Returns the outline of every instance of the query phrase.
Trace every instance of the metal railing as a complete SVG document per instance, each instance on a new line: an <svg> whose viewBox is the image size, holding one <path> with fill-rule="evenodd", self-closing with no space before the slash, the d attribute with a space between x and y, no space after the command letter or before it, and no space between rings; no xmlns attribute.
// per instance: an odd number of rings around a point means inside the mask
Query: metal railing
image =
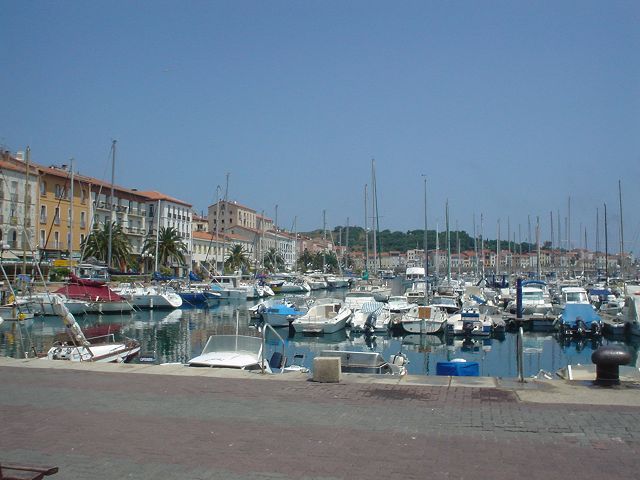
<svg viewBox="0 0 640 480"><path fill-rule="evenodd" d="M283 339L273 327L269 323L265 322L262 329L262 333L261 337L262 341L261 356L261 373L265 375L265 341L266 333L267 329L271 330L276 336L279 340L282 345L282 357L283 367L286 362L285 351L285 343ZM282 374L282 368L281 371Z"/></svg>

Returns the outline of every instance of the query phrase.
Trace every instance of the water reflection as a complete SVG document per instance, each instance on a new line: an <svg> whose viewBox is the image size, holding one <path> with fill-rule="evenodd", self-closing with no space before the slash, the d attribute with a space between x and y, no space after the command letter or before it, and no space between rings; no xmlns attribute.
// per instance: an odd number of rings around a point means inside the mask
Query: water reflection
<svg viewBox="0 0 640 480"><path fill-rule="evenodd" d="M481 375L511 377L516 377L515 335L510 333L488 338L466 339L440 335L413 335L395 336L387 334L366 335L345 330L329 335L307 336L285 328L277 330L285 342L287 357L291 359L296 354L304 355L304 365L311 368L314 357L324 350L379 351L386 359L400 351L409 358L409 374L434 375L437 362L460 358L479 362ZM193 308L168 311L143 311L122 315L95 315L79 316L77 320L88 335L118 332L141 341L141 356L159 363L174 362L184 363L201 352L209 336L217 334L259 335L251 320L247 308L251 303L221 302L208 309ZM569 364L591 364L591 353L602 344L624 344L633 356L632 365L639 366L638 354L640 338L621 340L563 339L552 333L529 332L524 336L524 372L526 376L536 375L540 370L552 372ZM0 355L21 358L27 353L46 352L56 339L65 339L66 332L62 322L57 317L38 317L22 322L5 322L0 328ZM281 348L276 335L268 334L266 339L267 355ZM323 292L324 295L336 296L336 292Z"/></svg>

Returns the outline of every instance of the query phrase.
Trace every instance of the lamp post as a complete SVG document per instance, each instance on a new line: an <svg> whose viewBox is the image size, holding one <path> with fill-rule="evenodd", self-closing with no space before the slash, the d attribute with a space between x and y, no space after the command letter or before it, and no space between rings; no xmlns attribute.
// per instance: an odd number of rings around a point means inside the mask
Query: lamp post
<svg viewBox="0 0 640 480"><path fill-rule="evenodd" d="M147 274L148 273L148 269L147 260L151 259L155 256L152 253L148 252L143 252L141 255L141 256L143 260L143 269L145 274Z"/></svg>

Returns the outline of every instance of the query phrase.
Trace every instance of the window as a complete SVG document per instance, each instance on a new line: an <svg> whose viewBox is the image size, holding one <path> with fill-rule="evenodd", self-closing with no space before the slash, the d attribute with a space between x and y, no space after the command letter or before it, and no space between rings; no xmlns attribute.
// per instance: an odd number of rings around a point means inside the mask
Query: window
<svg viewBox="0 0 640 480"><path fill-rule="evenodd" d="M67 233L67 249L70 250L71 248L71 233Z"/></svg>
<svg viewBox="0 0 640 480"><path fill-rule="evenodd" d="M40 223L46 223L47 221L47 217L46 206L44 205L42 205L40 211Z"/></svg>
<svg viewBox="0 0 640 480"><path fill-rule="evenodd" d="M40 184L40 195L42 196L46 196L47 188L47 184L45 181L41 181Z"/></svg>
<svg viewBox="0 0 640 480"><path fill-rule="evenodd" d="M57 225L61 224L60 223L60 211L59 207L56 207L55 210L54 219L54 223Z"/></svg>
<svg viewBox="0 0 640 480"><path fill-rule="evenodd" d="M60 248L59 236L59 232L55 231L57 232L54 232L54 248L58 249L59 248Z"/></svg>
<svg viewBox="0 0 640 480"><path fill-rule="evenodd" d="M83 187L80 192L81 202L83 204L87 203L86 202L86 191Z"/></svg>
<svg viewBox="0 0 640 480"><path fill-rule="evenodd" d="M84 234L80 234L80 239L81 245L84 244L85 240L85 238L86 238Z"/></svg>
<svg viewBox="0 0 640 480"><path fill-rule="evenodd" d="M68 217L67 215L68 221L68 226L71 227L71 208L69 208L68 211Z"/></svg>
<svg viewBox="0 0 640 480"><path fill-rule="evenodd" d="M46 248L46 234L45 230L40 230L39 235L40 240L39 243L39 247L42 248Z"/></svg>
<svg viewBox="0 0 640 480"><path fill-rule="evenodd" d="M85 227L86 229L86 212L82 211L84 212L81 212L80 221L80 228L84 229Z"/></svg>

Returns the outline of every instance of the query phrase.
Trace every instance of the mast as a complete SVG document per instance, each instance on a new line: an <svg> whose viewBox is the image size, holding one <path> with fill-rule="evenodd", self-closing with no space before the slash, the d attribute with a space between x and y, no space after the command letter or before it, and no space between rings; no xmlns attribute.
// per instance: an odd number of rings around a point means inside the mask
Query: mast
<svg viewBox="0 0 640 480"><path fill-rule="evenodd" d="M551 266L555 268L554 249L554 230L553 213L554 212L550 211L550 226L551 246Z"/></svg>
<svg viewBox="0 0 640 480"><path fill-rule="evenodd" d="M604 204L604 222L605 244L605 270L606 284L608 285L609 274L608 267L608 235L607 212L607 207L605 202Z"/></svg>
<svg viewBox="0 0 640 480"><path fill-rule="evenodd" d="M215 273L219 275L218 266L218 253L220 249L219 234L219 228L221 220L220 217L220 200L221 202L220 196L221 186L217 184L216 189L216 226L215 230L216 238L216 244L215 267ZM256 257L256 263L259 261ZM224 256L223 261L224 263Z"/></svg>
<svg viewBox="0 0 640 480"><path fill-rule="evenodd" d="M155 263L154 272L158 272L158 266L159 258L158 260L159 246L159 239L160 221L161 203L161 199L158 199L157 208L157 221L156 230L155 253Z"/></svg>
<svg viewBox="0 0 640 480"><path fill-rule="evenodd" d="M569 196L568 199L568 215L567 236L567 247L568 251L571 251L571 200L571 196Z"/></svg>
<svg viewBox="0 0 640 480"><path fill-rule="evenodd" d="M447 252L447 282L449 286L451 283L451 244L450 239L449 218L448 200L447 198L445 211L446 225L446 230Z"/></svg>
<svg viewBox="0 0 640 480"><path fill-rule="evenodd" d="M500 273L500 241L500 219L498 219L497 224L497 231L496 252L496 266L495 270L496 276Z"/></svg>
<svg viewBox="0 0 640 480"><path fill-rule="evenodd" d="M507 235L508 249L507 264L507 268L509 276L511 276L513 272L512 271L512 267L513 263L512 260L511 239L510 221L510 217L509 216L507 220L508 226L507 224L508 230Z"/></svg>
<svg viewBox="0 0 640 480"><path fill-rule="evenodd" d="M459 226L457 220L456 222L456 229L457 245L458 265L458 279L462 278L461 277L461 263L462 265L461 258L461 248L459 232Z"/></svg>
<svg viewBox="0 0 640 480"><path fill-rule="evenodd" d="M436 228L436 282L439 282L439 270L440 265L439 244L439 224L437 221Z"/></svg>
<svg viewBox="0 0 640 480"><path fill-rule="evenodd" d="M536 263L537 275L537 279L540 280L541 274L541 270L540 247L540 223L539 216L537 216L536 221L536 239L537 259Z"/></svg>
<svg viewBox="0 0 640 480"><path fill-rule="evenodd" d="M378 267L377 253L377 215L378 217L377 208L377 197L376 199L377 192L375 172L375 161L376 160L372 159L372 205L373 223L372 227L373 233L373 243L374 275L376 275Z"/></svg>
<svg viewBox="0 0 640 480"><path fill-rule="evenodd" d="M367 192L367 184L365 184L364 189L364 222L365 244L365 271L368 277L369 255L369 240L368 229L367 206L368 201Z"/></svg>
<svg viewBox="0 0 640 480"><path fill-rule="evenodd" d="M69 221L69 239L68 244L69 256L70 260L72 255L73 249L73 230L74 208L74 180L73 161L73 157L70 160L70 198Z"/></svg>
<svg viewBox="0 0 640 480"><path fill-rule="evenodd" d="M619 193L619 200L620 222L620 261L621 277L624 281L624 266L625 262L624 251L624 237L623 220L622 197L621 184L621 180L618 181Z"/></svg>
<svg viewBox="0 0 640 480"><path fill-rule="evenodd" d="M326 210L323 210L323 238L324 242L323 249L323 273L326 273Z"/></svg>
<svg viewBox="0 0 640 480"><path fill-rule="evenodd" d="M229 183L229 179L230 173L227 171L226 176L225 192L224 199L224 214L225 218L229 210L228 199ZM223 269L222 273L224 276L226 250L227 226L223 231L223 246L222 250L223 260ZM264 225L264 216L262 221Z"/></svg>
<svg viewBox="0 0 640 480"><path fill-rule="evenodd" d="M599 208L596 208L596 232L595 241L596 243L595 245L596 255L599 251L599 247L600 249L599 242Z"/></svg>
<svg viewBox="0 0 640 480"><path fill-rule="evenodd" d="M350 221L349 217L347 217L346 226L346 234L345 249L344 253L343 260L345 264L345 267L348 267L347 263L347 259L349 255L349 235Z"/></svg>
<svg viewBox="0 0 640 480"><path fill-rule="evenodd" d="M485 275L485 270L484 245L483 224L483 213L481 213L480 218L480 248L482 260L481 267L482 278L484 281Z"/></svg>
<svg viewBox="0 0 640 480"><path fill-rule="evenodd" d="M111 183L110 208L108 238L107 265L108 269L112 268L111 267L112 253L112 237L113 219L114 197L115 170L115 163L116 145L117 141L114 139L112 142L112 162Z"/></svg>
<svg viewBox="0 0 640 480"><path fill-rule="evenodd" d="M479 274L478 266L479 268L478 259L477 239L476 232L476 226L475 213L473 213L473 233L474 243L475 265L475 274L476 280L478 277L478 272Z"/></svg>
<svg viewBox="0 0 640 480"><path fill-rule="evenodd" d="M424 235L423 242L424 256L423 265L425 273L425 285L426 285L428 274L428 249L427 226L427 180L426 175L422 175L424 182Z"/></svg>
<svg viewBox="0 0 640 480"><path fill-rule="evenodd" d="M25 179L24 202L23 236L23 255L22 274L26 276L26 253L27 245L29 242L29 237L27 229L28 214L30 209L29 192L29 179L30 157L30 146L26 146L26 160Z"/></svg>

